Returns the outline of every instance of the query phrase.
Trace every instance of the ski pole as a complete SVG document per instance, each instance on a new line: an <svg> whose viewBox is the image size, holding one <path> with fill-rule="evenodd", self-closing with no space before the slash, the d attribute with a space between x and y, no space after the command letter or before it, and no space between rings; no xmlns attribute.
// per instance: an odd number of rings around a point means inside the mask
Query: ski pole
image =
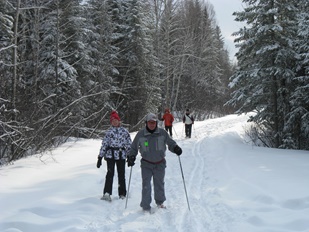
<svg viewBox="0 0 309 232"><path fill-rule="evenodd" d="M178 136L174 127L173 125L172 127L174 130L176 137L178 137Z"/></svg>
<svg viewBox="0 0 309 232"><path fill-rule="evenodd" d="M189 211L190 211L190 207L187 193L185 182L183 171L181 162L180 157L181 156L178 156L179 160L180 167L182 175L183 182L185 191L186 197L187 202Z"/></svg>
<svg viewBox="0 0 309 232"><path fill-rule="evenodd" d="M127 208L127 205L129 193L130 186L132 171L132 167L134 166L131 166L130 174L129 178L128 189L126 196L126 200L125 209Z"/></svg>
<svg viewBox="0 0 309 232"><path fill-rule="evenodd" d="M183 132L181 133L182 135L184 130L185 124L183 124L182 131Z"/></svg>
<svg viewBox="0 0 309 232"><path fill-rule="evenodd" d="M195 127L193 122L193 127L194 137L197 138L198 138L196 132Z"/></svg>

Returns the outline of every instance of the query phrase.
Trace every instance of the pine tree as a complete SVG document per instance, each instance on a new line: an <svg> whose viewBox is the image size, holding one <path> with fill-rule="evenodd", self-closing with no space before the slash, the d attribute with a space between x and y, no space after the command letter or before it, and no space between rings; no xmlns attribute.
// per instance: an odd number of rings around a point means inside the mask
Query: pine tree
<svg viewBox="0 0 309 232"><path fill-rule="evenodd" d="M231 85L236 87L229 104L241 104L238 113L254 111L257 113L250 120L254 122L263 130L263 140L268 141L268 145L274 147L282 147L284 143L284 130L286 123L287 117L291 109L290 98L297 85L294 80L295 76L294 68L296 61L296 52L292 42L296 36L297 31L296 20L296 15L297 9L293 2L284 0L278 1L250 1L244 0L248 5L243 12L235 12L236 20L247 22L248 26L235 33L238 37L235 41L239 43L239 51L236 55L238 59L239 69L233 77Z"/></svg>
<svg viewBox="0 0 309 232"><path fill-rule="evenodd" d="M291 109L287 116L287 118L284 130L284 142L283 146L286 148L300 149L304 149L309 150L308 140L309 134L309 100L308 96L309 86L309 57L308 53L309 49L309 44L308 40L309 32L308 28L309 18L309 3L305 1L297 2L297 6L298 12L297 11L298 34L297 38L295 42L295 47L298 54L298 59L296 63L295 68L296 75L293 81L295 84L295 90L291 94Z"/></svg>
<svg viewBox="0 0 309 232"><path fill-rule="evenodd" d="M118 48L118 52L116 55L117 59L114 64L117 69L118 73L113 73L113 81L119 89L121 94L117 93L113 95L114 103L123 115L124 121L134 127L136 124L140 124L141 120L147 112L156 110L159 100L159 89L156 84L155 78L156 66L154 54L152 46L151 33L145 14L147 11L144 10L147 5L135 0L129 0L127 1L109 1L109 9L114 27L112 35L112 45Z"/></svg>
<svg viewBox="0 0 309 232"><path fill-rule="evenodd" d="M80 88L77 79L77 72L71 64L69 58L70 54L65 43L67 39L62 30L61 19L63 11L57 1L28 1L22 3L19 8L20 12L15 18L16 24L16 33L18 43L14 55L14 59L18 59L18 82L15 81L16 88L14 101L17 109L20 113L17 119L25 124L28 129L20 134L19 143L18 147L25 151L17 152L22 155L27 153L31 149L32 152L48 148L52 145L53 139L57 136L64 136L75 122L69 118L79 110L74 104L76 99L80 97Z"/></svg>
<svg viewBox="0 0 309 232"><path fill-rule="evenodd" d="M112 77L114 73L118 73L118 71L114 65L117 59L116 55L118 50L112 43L113 27L111 17L109 13L109 1L95 0L89 0L85 6L85 16L87 19L87 30L84 36L85 43L83 65L83 71L80 78L83 87L82 89L83 95L87 96L88 95L86 103L87 112L85 112L86 123L87 127L97 128L101 128L109 124L109 120L107 114L112 108L116 108L110 98L111 93L118 92L118 90L113 82Z"/></svg>

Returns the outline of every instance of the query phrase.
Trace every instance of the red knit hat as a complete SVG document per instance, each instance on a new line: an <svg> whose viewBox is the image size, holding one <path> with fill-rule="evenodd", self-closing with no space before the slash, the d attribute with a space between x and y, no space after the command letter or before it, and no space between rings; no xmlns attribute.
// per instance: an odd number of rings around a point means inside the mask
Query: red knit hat
<svg viewBox="0 0 309 232"><path fill-rule="evenodd" d="M116 111L112 111L110 117L110 121L111 123L113 119L115 119L119 121L121 121L119 116Z"/></svg>

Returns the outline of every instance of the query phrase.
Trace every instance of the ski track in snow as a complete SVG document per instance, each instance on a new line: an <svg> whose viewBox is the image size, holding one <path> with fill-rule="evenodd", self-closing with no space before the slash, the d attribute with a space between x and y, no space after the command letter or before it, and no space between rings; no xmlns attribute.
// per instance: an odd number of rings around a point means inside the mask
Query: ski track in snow
<svg viewBox="0 0 309 232"><path fill-rule="evenodd" d="M305 177L309 175L308 152L294 151L291 156L290 151L253 147L248 144L244 145L243 130L248 115L231 115L226 117L198 122L193 126L192 139L184 139L184 127L182 123L175 123L173 131L175 140L183 150L183 154L179 157L167 150L167 164L165 180L166 202L167 209L156 209L153 214L143 212L140 206L141 194L140 154L137 158L136 164L132 169L132 173L127 205L125 210L126 199L118 199L117 188L117 172L114 177L112 202L100 201L106 174L106 163L98 170L95 165L101 142L100 140L82 140L68 142L51 152L52 156L46 154L39 159L32 157L16 161L14 165L0 168L0 211L0 232L104 232L108 231L123 232L266 232L309 232L309 188ZM179 161L181 162L191 211L188 206ZM130 168L126 166L126 180L129 184ZM286 180L290 186L286 188ZM133 139L136 133L131 133ZM295 171L299 166L300 170Z"/></svg>
<svg viewBox="0 0 309 232"><path fill-rule="evenodd" d="M136 162L133 171L128 202L128 208L124 209L124 203L120 200L115 200L111 203L107 202L101 202L102 205L108 207L110 211L96 218L95 222L90 223L89 227L89 231L109 231L115 228L115 224L119 225L118 231L173 231L186 232L197 231L228 232L231 225L236 219L236 213L220 201L220 195L217 189L212 186L217 181L212 177L210 177L208 171L211 167L211 162L216 156L207 146L207 140L218 135L218 132L223 132L236 125L230 120L225 122L224 118L216 123L212 123L204 130L196 130L193 126L192 137L196 140L187 139L182 135L183 131L180 127L176 128L175 139L178 144L187 152L180 155L180 161L182 165L190 209L187 203L180 167L179 158L174 154L168 151L167 156L166 182L165 185L167 201L166 200L167 209L157 209L154 214L144 213L139 206L141 186L139 161ZM129 178L129 171L127 171L127 183ZM235 123L239 122L239 118L235 118ZM100 211L95 214L100 215ZM186 162L189 158L190 162ZM179 186L183 187L181 190Z"/></svg>

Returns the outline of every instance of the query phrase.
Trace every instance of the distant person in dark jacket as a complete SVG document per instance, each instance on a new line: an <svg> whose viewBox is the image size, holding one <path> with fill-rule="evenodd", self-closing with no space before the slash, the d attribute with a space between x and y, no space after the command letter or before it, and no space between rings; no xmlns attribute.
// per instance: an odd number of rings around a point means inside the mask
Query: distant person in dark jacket
<svg viewBox="0 0 309 232"><path fill-rule="evenodd" d="M111 200L113 181L114 176L115 164L117 166L118 180L118 194L120 199L124 199L126 195L125 172L125 164L127 155L130 150L131 142L131 138L128 130L121 126L120 118L116 111L112 111L110 117L110 122L112 126L107 131L103 140L98 158L97 165L98 169L102 164L102 159L103 157L107 164L107 172L105 180L105 185L104 187L102 200L112 201Z"/></svg>
<svg viewBox="0 0 309 232"><path fill-rule="evenodd" d="M171 114L169 109L167 109L169 108L165 109L165 112L161 120L164 121L165 129L168 133L169 131L170 136L174 135L172 133L172 127L174 119L173 115Z"/></svg>
<svg viewBox="0 0 309 232"><path fill-rule="evenodd" d="M190 115L190 110L188 109L186 109L185 115L183 117L183 122L185 125L185 132L186 138L191 138L192 128L193 123L194 125L194 117Z"/></svg>

